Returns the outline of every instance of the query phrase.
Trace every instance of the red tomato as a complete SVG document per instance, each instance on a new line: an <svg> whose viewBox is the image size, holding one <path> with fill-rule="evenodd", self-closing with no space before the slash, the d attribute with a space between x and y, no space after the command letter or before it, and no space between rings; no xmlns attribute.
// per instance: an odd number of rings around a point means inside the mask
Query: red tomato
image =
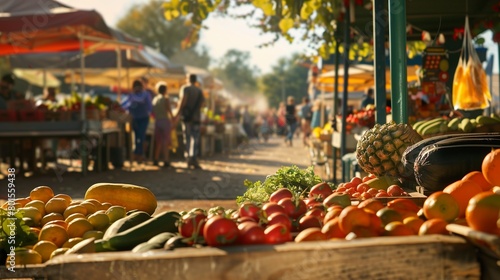
<svg viewBox="0 0 500 280"><path fill-rule="evenodd" d="M246 225L241 226L241 224L238 226L239 230L238 244L250 245L257 244L264 244L266 240L264 229L261 227L256 223L247 222Z"/></svg>
<svg viewBox="0 0 500 280"><path fill-rule="evenodd" d="M274 225L267 227L264 232L265 233L265 237L266 243L271 244L278 244L287 242L292 241L292 237L291 232L287 229L285 225L281 224L274 224Z"/></svg>
<svg viewBox="0 0 500 280"><path fill-rule="evenodd" d="M373 195L367 192L363 192L360 196L361 199L364 200L374 197Z"/></svg>
<svg viewBox="0 0 500 280"><path fill-rule="evenodd" d="M323 209L324 209L324 207L322 208L314 208L307 211L305 215L310 215L315 216L321 220L323 220L324 217L326 213L325 212Z"/></svg>
<svg viewBox="0 0 500 280"><path fill-rule="evenodd" d="M207 245L212 246L220 246L229 245L235 243L238 237L239 233L238 227L234 221L219 215L211 218L207 221L203 229L203 234Z"/></svg>
<svg viewBox="0 0 500 280"><path fill-rule="evenodd" d="M269 226L280 223L285 225L290 232L292 227L292 222L288 215L281 213L274 213L268 217L267 227L268 226Z"/></svg>
<svg viewBox="0 0 500 280"><path fill-rule="evenodd" d="M202 230L206 221L206 215L201 212L192 212L182 216L178 224L178 228L179 232L183 237L190 238L196 235L197 236L203 233Z"/></svg>
<svg viewBox="0 0 500 280"><path fill-rule="evenodd" d="M324 199L329 196L332 192L332 190L328 183L324 182L316 184L312 187L309 193L309 197L312 198L316 198L322 201Z"/></svg>
<svg viewBox="0 0 500 280"><path fill-rule="evenodd" d="M256 222L250 221L246 221L244 222L243 222L239 224L238 223L238 228L240 231L244 229L246 227L261 226Z"/></svg>
<svg viewBox="0 0 500 280"><path fill-rule="evenodd" d="M379 191L377 189L373 188L369 188L366 192L372 195L373 196L375 196Z"/></svg>
<svg viewBox="0 0 500 280"><path fill-rule="evenodd" d="M259 219L261 208L255 204L251 202L245 202L238 208L239 217L249 217L256 221L260 220Z"/></svg>
<svg viewBox="0 0 500 280"><path fill-rule="evenodd" d="M286 213L285 209L281 206L274 202L267 202L262 206L262 210L265 214L267 218L268 217L272 214L276 212L278 212L286 214Z"/></svg>
<svg viewBox="0 0 500 280"><path fill-rule="evenodd" d="M356 188L357 192L361 193L365 192L369 189L370 189L369 185L365 183L362 183L358 184Z"/></svg>
<svg viewBox="0 0 500 280"><path fill-rule="evenodd" d="M357 177L353 177L350 181L352 184L353 182L355 186L357 186L363 182L362 179L363 178Z"/></svg>
<svg viewBox="0 0 500 280"><path fill-rule="evenodd" d="M405 192L400 186L396 185L392 185L388 187L387 192L390 196L403 196L404 191Z"/></svg>
<svg viewBox="0 0 500 280"><path fill-rule="evenodd" d="M377 197L389 197L389 195L385 192L379 192L374 196Z"/></svg>
<svg viewBox="0 0 500 280"><path fill-rule="evenodd" d="M257 221L250 217L240 217L237 219L237 223L239 224L250 221L253 222L257 222Z"/></svg>
<svg viewBox="0 0 500 280"><path fill-rule="evenodd" d="M318 241L327 240L327 235L322 232L321 228L309 228L300 232L295 238L295 242Z"/></svg>
<svg viewBox="0 0 500 280"><path fill-rule="evenodd" d="M272 202L278 203L281 199L286 198L293 198L293 194L289 189L285 188L281 188L277 190L270 195L269 201Z"/></svg>
<svg viewBox="0 0 500 280"><path fill-rule="evenodd" d="M307 228L316 227L321 228L322 226L321 220L317 217L312 215L307 215L309 216L303 216L299 221L299 231L301 231Z"/></svg>
<svg viewBox="0 0 500 280"><path fill-rule="evenodd" d="M290 198L282 198L278 203L284 210L286 215L287 215L292 218L297 218L304 214L307 210L307 209L306 205L304 201L300 199L296 200L295 201Z"/></svg>

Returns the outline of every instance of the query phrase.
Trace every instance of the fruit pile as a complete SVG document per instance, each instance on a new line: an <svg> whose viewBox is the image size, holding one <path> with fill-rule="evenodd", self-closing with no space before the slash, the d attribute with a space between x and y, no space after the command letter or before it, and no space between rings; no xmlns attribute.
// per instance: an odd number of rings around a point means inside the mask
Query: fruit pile
<svg viewBox="0 0 500 280"><path fill-rule="evenodd" d="M413 128L417 131L416 132L423 136L427 136L442 133L440 134L451 132L463 132L467 133L472 132L478 129L482 129L482 132L487 132L489 127L493 125L500 124L500 117L494 115L488 116L479 116L475 118L458 117L450 119L443 117L434 118L429 120L425 120L419 121L413 124Z"/></svg>

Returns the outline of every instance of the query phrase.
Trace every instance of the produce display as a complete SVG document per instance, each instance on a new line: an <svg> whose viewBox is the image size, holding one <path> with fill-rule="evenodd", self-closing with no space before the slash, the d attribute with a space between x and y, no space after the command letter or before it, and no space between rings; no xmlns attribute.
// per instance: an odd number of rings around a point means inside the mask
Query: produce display
<svg viewBox="0 0 500 280"><path fill-rule="evenodd" d="M500 117L494 114L490 116L478 116L475 118L458 117L452 118L439 117L426 120L419 121L413 124L413 129L418 133L424 137L437 134L454 133L459 133L463 132L468 133L478 130L482 132L495 131L499 129L495 126L500 124Z"/></svg>

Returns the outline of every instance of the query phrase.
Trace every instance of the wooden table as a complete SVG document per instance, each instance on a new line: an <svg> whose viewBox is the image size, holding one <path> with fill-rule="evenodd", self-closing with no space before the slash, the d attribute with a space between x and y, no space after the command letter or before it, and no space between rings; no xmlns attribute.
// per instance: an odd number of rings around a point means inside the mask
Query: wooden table
<svg viewBox="0 0 500 280"><path fill-rule="evenodd" d="M82 174L87 174L87 157L93 145L92 140L97 140L97 158L96 165L99 172L103 170L102 153L102 148L106 146L106 164L110 158L108 136L112 134L117 134L121 131L119 128L111 126L103 126L103 122L99 121L56 121L52 122L0 122L0 140L4 140L10 146L10 163L13 164L16 158L15 151L15 142L19 141L22 146L25 141L30 141L33 147L36 139L53 139L64 138L77 139L81 140L81 147L77 157L82 160ZM25 160L22 153L18 156L21 162L19 171L24 174L23 163ZM31 160L35 163L35 152L33 151Z"/></svg>

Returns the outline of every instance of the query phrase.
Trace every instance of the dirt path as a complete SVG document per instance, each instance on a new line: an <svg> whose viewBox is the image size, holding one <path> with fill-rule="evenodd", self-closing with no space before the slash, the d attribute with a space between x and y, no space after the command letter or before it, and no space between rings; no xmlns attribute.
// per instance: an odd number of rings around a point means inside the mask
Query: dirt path
<svg viewBox="0 0 500 280"><path fill-rule="evenodd" d="M65 193L75 198L82 198L87 188L95 183L104 182L120 182L140 185L150 188L160 201L160 207L166 209L189 209L196 206L204 208L223 204L234 205L234 199L245 191L244 180L247 179L251 181L264 180L267 175L273 174L282 166L296 165L301 168L307 168L310 164L309 153L297 139L295 148L286 146L282 138L273 137L266 144L253 140L247 146L242 146L231 154L218 154L200 159L203 170L195 170L187 169L184 162L173 162L172 167L165 169L159 169L153 166L142 166L133 171L127 169L111 170L103 172L89 172L87 177L75 172L67 172L58 177L53 170L45 175L38 175L26 178L16 177L16 197L23 197L28 196L31 189L40 185L46 185L52 187L55 193ZM0 180L0 185L7 185L7 180ZM5 197L4 193L0 197Z"/></svg>

